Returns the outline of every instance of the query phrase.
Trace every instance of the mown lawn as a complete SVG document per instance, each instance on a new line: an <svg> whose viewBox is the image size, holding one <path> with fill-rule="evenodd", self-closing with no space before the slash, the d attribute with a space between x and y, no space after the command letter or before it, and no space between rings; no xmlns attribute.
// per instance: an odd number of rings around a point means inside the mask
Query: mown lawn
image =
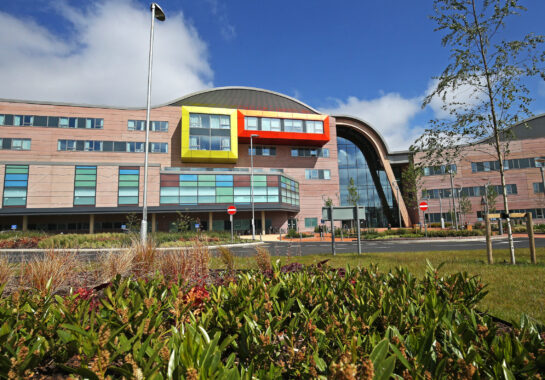
<svg viewBox="0 0 545 380"><path fill-rule="evenodd" d="M472 275L479 275L487 286L488 294L480 304L480 309L507 321L518 320L523 313L545 324L545 248L537 248L538 265L530 264L529 249L516 249L517 266L509 265L509 250L494 250L495 265L488 265L486 261L486 254L485 250L459 251L412 252L398 253L365 253L360 256L352 254L294 256L290 258L282 257L272 257L273 261L279 259L284 264L291 260L309 265L328 259L328 264L334 267L378 265L379 271L387 271L398 266L405 266L413 273L420 276L425 272L427 259L436 267L444 263L439 273L467 272ZM237 269L252 268L256 267L253 259L237 257L236 262ZM214 258L211 265L217 267L222 265Z"/></svg>

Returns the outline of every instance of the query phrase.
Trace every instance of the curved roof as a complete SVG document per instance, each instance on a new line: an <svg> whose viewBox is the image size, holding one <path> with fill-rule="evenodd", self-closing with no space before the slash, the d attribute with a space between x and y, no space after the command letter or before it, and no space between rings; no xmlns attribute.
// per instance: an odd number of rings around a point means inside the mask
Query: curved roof
<svg viewBox="0 0 545 380"><path fill-rule="evenodd" d="M282 112L309 113L320 114L320 112L294 98L275 92L258 88L244 87L219 87L190 94L163 105L166 106L180 106L184 105L242 109L272 111Z"/></svg>
<svg viewBox="0 0 545 380"><path fill-rule="evenodd" d="M152 106L152 108L157 108L167 106L180 106L185 105L243 109L284 112L303 113L322 114L321 112L298 100L283 94L263 89L248 87L219 87L196 92L162 104ZM55 105L79 107L136 110L146 109L146 107L118 107L103 105L80 104L64 102L41 101L14 99L4 99L0 98L0 102L22 103L35 104Z"/></svg>

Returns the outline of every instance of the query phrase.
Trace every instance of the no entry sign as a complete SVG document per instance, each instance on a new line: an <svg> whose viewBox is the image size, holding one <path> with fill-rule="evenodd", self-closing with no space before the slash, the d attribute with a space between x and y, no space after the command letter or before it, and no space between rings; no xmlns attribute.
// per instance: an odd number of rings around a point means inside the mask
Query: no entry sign
<svg viewBox="0 0 545 380"><path fill-rule="evenodd" d="M235 215L237 211L236 207L234 206L229 206L227 210L227 213L230 215Z"/></svg>
<svg viewBox="0 0 545 380"><path fill-rule="evenodd" d="M423 201L419 203L419 209L423 211L426 211L428 208L428 203L424 201Z"/></svg>

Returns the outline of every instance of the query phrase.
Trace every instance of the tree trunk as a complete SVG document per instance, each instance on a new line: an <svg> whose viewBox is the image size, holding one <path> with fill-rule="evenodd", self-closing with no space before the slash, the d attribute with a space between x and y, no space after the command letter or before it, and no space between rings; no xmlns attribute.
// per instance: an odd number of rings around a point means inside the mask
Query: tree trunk
<svg viewBox="0 0 545 380"><path fill-rule="evenodd" d="M494 146L499 161L500 169L500 176L502 189L504 208L508 216L509 212L505 178L503 156L501 150L499 131L494 102L493 89L490 80L491 73L488 68L486 52L480 30L481 30L477 17L475 6L475 0L472 0L473 14L479 40L479 48L483 61L484 71L486 79L487 89L490 105L494 134ZM510 253L510 258L511 264L516 264L514 244L509 215L506 219Z"/></svg>

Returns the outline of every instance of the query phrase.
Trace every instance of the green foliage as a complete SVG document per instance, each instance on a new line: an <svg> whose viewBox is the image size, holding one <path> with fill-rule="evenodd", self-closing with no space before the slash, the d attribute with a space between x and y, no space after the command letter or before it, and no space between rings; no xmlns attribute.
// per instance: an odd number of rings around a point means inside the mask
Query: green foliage
<svg viewBox="0 0 545 380"><path fill-rule="evenodd" d="M178 232L188 231L191 227L195 220L190 216L188 214L184 214L179 211L177 211L177 218L175 222L176 227Z"/></svg>
<svg viewBox="0 0 545 380"><path fill-rule="evenodd" d="M313 237L315 235L307 233L299 232L295 229L289 229L286 235L285 236L289 238L309 237Z"/></svg>
<svg viewBox="0 0 545 380"><path fill-rule="evenodd" d="M134 233L138 233L140 232L141 224L141 217L135 213L128 213L126 217L126 228L129 232Z"/></svg>
<svg viewBox="0 0 545 380"><path fill-rule="evenodd" d="M236 275L236 281L228 284L189 287L180 282L169 282L158 276L145 279L116 278L111 285L99 293L83 289L63 297L26 290L0 298L0 377L23 377L29 374L66 377L71 374L91 379L110 377L143 378L198 378L253 379L338 377L351 373L358 378L465 378L469 372L476 378L536 378L545 374L544 328L524 317L510 330L476 311L475 306L486 294L485 288L478 278L462 273L442 275L428 263L426 274L420 281L406 269L398 268L389 273L381 273L373 266L358 269L334 270L311 268L292 273L283 273L275 266L271 275L253 271Z"/></svg>
<svg viewBox="0 0 545 380"><path fill-rule="evenodd" d="M423 173L423 169L414 165L414 161L411 159L408 166L403 169L401 175L402 191L402 195L406 205L409 208L416 208L418 205L418 193L421 189L421 181Z"/></svg>
<svg viewBox="0 0 545 380"><path fill-rule="evenodd" d="M357 188L352 177L350 177L349 184L348 189L347 187L348 193L348 198L347 200L349 204L355 207L358 203L359 198L359 194Z"/></svg>

